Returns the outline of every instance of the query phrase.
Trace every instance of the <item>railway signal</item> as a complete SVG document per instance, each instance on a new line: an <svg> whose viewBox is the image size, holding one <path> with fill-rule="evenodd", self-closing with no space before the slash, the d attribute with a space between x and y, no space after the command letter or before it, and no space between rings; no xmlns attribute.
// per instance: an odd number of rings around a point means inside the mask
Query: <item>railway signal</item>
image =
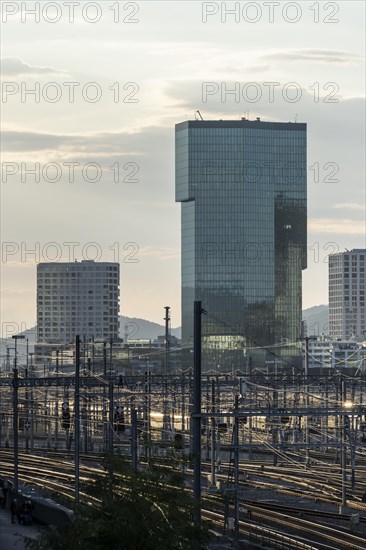
<svg viewBox="0 0 366 550"><path fill-rule="evenodd" d="M70 427L71 420L70 422L71 415L70 412L69 403L66 401L64 401L62 405L62 423L61 421L62 427L63 429L68 430Z"/></svg>
<svg viewBox="0 0 366 550"><path fill-rule="evenodd" d="M243 398L247 392L247 387L245 377L239 377L239 392L241 397Z"/></svg>
<svg viewBox="0 0 366 550"><path fill-rule="evenodd" d="M120 404L115 407L114 419L115 423L115 430L117 433L122 432L124 432L125 428L124 415L124 410L123 406Z"/></svg>

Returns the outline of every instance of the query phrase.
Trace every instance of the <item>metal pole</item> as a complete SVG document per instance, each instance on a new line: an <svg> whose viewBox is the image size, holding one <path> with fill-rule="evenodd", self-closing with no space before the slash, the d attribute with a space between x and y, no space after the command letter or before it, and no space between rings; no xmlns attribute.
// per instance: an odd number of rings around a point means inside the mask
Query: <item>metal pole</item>
<svg viewBox="0 0 366 550"><path fill-rule="evenodd" d="M325 394L325 453L329 452L328 451L328 408L329 402L328 398L329 396L329 392L328 383L326 383Z"/></svg>
<svg viewBox="0 0 366 550"><path fill-rule="evenodd" d="M211 423L211 483L212 487L216 487L216 428L215 415L214 417L215 411L215 382L212 378L211 389L211 408L212 412Z"/></svg>
<svg viewBox="0 0 366 550"><path fill-rule="evenodd" d="M58 390L58 384L56 387L56 392L55 413L55 449L57 449L58 445L58 425L59 421L58 412L58 399L59 395ZM59 369L59 349L57 349L56 352L56 376L58 379Z"/></svg>
<svg viewBox="0 0 366 550"><path fill-rule="evenodd" d="M234 486L234 512L235 540L239 540L239 500L238 496L239 486L239 429L238 406L238 395L235 396L234 423Z"/></svg>
<svg viewBox="0 0 366 550"><path fill-rule="evenodd" d="M92 364L93 374L95 371L95 349L94 338L94 334L92 337Z"/></svg>
<svg viewBox="0 0 366 550"><path fill-rule="evenodd" d="M104 385L103 390L103 400L102 413L103 435L103 450L106 450L107 446L107 428L106 424L107 422L106 401L106 388ZM103 373L105 379L107 375L107 358L106 341L104 341L103 344Z"/></svg>
<svg viewBox="0 0 366 550"><path fill-rule="evenodd" d="M165 318L164 316L165 324L165 363L164 376L165 380L164 387L163 417L163 440L167 440L170 429L170 418L168 408L168 385L169 363L169 346L170 342L169 336L170 306L165 306Z"/></svg>
<svg viewBox="0 0 366 550"><path fill-rule="evenodd" d="M110 378L109 383L109 430L108 445L108 449L110 453L113 453L114 436L113 423L113 416L114 412L113 407L113 382Z"/></svg>
<svg viewBox="0 0 366 550"><path fill-rule="evenodd" d="M134 406L131 409L131 449L132 467L133 471L137 471L138 467L138 463L137 442L137 411Z"/></svg>
<svg viewBox="0 0 366 550"><path fill-rule="evenodd" d="M18 372L16 364L17 344L15 339L15 352L14 367L13 390L13 436L14 458L14 490L17 494L18 490L18 465L19 461L18 444Z"/></svg>
<svg viewBox="0 0 366 550"><path fill-rule="evenodd" d="M185 455L185 444L186 440L185 435L186 426L185 407L185 376L186 375L182 374L181 385L182 390L181 397L181 419L182 441L182 448L183 458ZM182 465L182 470L185 471L185 463L183 460Z"/></svg>
<svg viewBox="0 0 366 550"><path fill-rule="evenodd" d="M15 341L15 345L14 349L15 353L14 360L14 367L13 390L13 436L14 458L14 491L18 493L18 478L19 456L19 451L18 444L19 446L18 435L18 381L17 358L17 340L26 338L24 335L13 335L12 337Z"/></svg>
<svg viewBox="0 0 366 550"><path fill-rule="evenodd" d="M234 496L235 494L234 500L235 540L239 540L239 419L238 414L239 400L239 396L237 395L235 396L234 423Z"/></svg>
<svg viewBox="0 0 366 550"><path fill-rule="evenodd" d="M30 393L30 412L31 416L30 425L30 443L31 451L33 451L34 445L34 413L33 392L33 386ZM30 373L32 373L32 378L34 377L33 366L33 357L34 353L30 352Z"/></svg>
<svg viewBox="0 0 366 550"><path fill-rule="evenodd" d="M342 464L342 508L346 505L346 487L347 477L346 464L347 460L346 439L346 422L345 413L341 417L342 421L341 438ZM344 513L342 509L341 513Z"/></svg>
<svg viewBox="0 0 366 550"><path fill-rule="evenodd" d="M200 527L201 519L201 440L201 375L201 336L202 308L201 301L194 301L194 386L192 423L193 429L193 473L194 495L195 504L194 519L196 525Z"/></svg>
<svg viewBox="0 0 366 550"><path fill-rule="evenodd" d="M337 455L336 462L338 462L338 457L339 459L340 469L342 466L342 455L340 447L338 446L341 438L339 430L340 420L339 414L335 414L334 419L335 432L337 447L336 446L337 451ZM339 397L339 387L340 379L336 379L335 382L335 400L338 405Z"/></svg>
<svg viewBox="0 0 366 550"><path fill-rule="evenodd" d="M150 454L151 432L151 424L150 420L151 408L151 398L150 396L151 390L150 373L149 366L150 368L149 361L147 365L148 370L145 373L145 386L144 391L145 395L144 398L145 402L144 413L144 421L146 433L146 437L145 442L146 440L145 450L146 458L149 463L150 459Z"/></svg>
<svg viewBox="0 0 366 550"><path fill-rule="evenodd" d="M76 334L75 351L76 366L75 371L75 392L74 409L75 423L74 427L75 435L75 499L77 503L79 500L79 473L80 451L80 336Z"/></svg>
<svg viewBox="0 0 366 550"><path fill-rule="evenodd" d="M149 362L148 379L148 423L147 427L148 449L148 457L149 463L150 465L151 455L151 379L150 364Z"/></svg>
<svg viewBox="0 0 366 550"><path fill-rule="evenodd" d="M305 337L305 389L304 387L305 393L305 408L308 409L309 407L308 383L309 367L309 337ZM310 458L309 451L310 438L309 437L309 420L307 414L304 420L305 420L305 432L306 454L306 465L309 465Z"/></svg>
<svg viewBox="0 0 366 550"><path fill-rule="evenodd" d="M107 374L107 354L106 345L106 341L104 341L103 344L103 374L105 378Z"/></svg>
<svg viewBox="0 0 366 550"><path fill-rule="evenodd" d="M81 409L81 424L83 432L83 441L84 453L87 454L88 450L88 437L87 428L88 418L87 401L85 397L84 398L84 403Z"/></svg>
<svg viewBox="0 0 366 550"><path fill-rule="evenodd" d="M209 409L209 398L210 396L209 379L207 375L206 388L206 417L204 422L204 426L206 430L206 453L205 460L208 461L210 460L210 444L209 423L208 417Z"/></svg>
<svg viewBox="0 0 366 550"><path fill-rule="evenodd" d="M165 306L165 318L164 316L165 324L165 377L167 377L169 373L169 332L170 312L170 308L169 306Z"/></svg>
<svg viewBox="0 0 366 550"><path fill-rule="evenodd" d="M351 482L352 490L356 489L355 488L355 469L356 463L355 465L356 438L355 433L354 416L353 413L351 418L348 417L349 429L349 441L350 447L351 469Z"/></svg>
<svg viewBox="0 0 366 550"><path fill-rule="evenodd" d="M278 426L278 417L276 417L272 416L272 436L273 458L273 466L277 466L277 452L275 447L277 442ZM273 399L272 403L273 409L279 408L278 407L278 394L277 390L273 390Z"/></svg>
<svg viewBox="0 0 366 550"><path fill-rule="evenodd" d="M25 390L26 410L26 421L25 425L26 435L26 453L29 453L29 431L30 427L29 416L29 394L28 389ZM27 337L26 342L26 361L25 378L28 378L29 374L28 368L29 358L29 340Z"/></svg>
<svg viewBox="0 0 366 550"><path fill-rule="evenodd" d="M344 412L343 412L340 418L342 423L341 428L341 453L342 475L342 507L346 507L346 493L347 471L347 458L346 435L346 428L347 430L346 421L346 416ZM341 383L341 402L342 408L344 408L347 397L346 379L344 377Z"/></svg>

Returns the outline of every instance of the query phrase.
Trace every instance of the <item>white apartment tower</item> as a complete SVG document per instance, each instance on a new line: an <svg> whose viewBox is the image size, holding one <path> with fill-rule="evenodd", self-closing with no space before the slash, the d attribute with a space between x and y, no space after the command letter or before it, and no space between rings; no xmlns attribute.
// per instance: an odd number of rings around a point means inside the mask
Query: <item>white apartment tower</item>
<svg viewBox="0 0 366 550"><path fill-rule="evenodd" d="M347 340L351 338L362 339L366 338L365 284L366 286L365 265L366 249L356 249L342 253L333 254L329 256L329 334L331 338L336 339Z"/></svg>
<svg viewBox="0 0 366 550"><path fill-rule="evenodd" d="M73 342L76 334L87 339L96 338L117 340L118 336L119 322L119 289L120 271L118 263L98 262L91 260L63 263L58 262L50 263L40 263L37 267L37 342L42 343L52 343L67 344Z"/></svg>

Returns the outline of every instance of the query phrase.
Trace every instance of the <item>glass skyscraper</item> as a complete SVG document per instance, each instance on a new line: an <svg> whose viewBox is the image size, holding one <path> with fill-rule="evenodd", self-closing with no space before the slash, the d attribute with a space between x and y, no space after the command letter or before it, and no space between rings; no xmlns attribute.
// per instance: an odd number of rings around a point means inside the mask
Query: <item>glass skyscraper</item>
<svg viewBox="0 0 366 550"><path fill-rule="evenodd" d="M188 347L193 341L193 305L195 300L202 300L202 306L207 313L203 318L203 369L219 372L245 367L248 357L258 357L254 349L281 344L276 355L297 355L295 341L301 336L301 271L306 268L307 217L306 162L306 123L282 123L242 120L188 121L176 125L176 201L181 202L182 232L182 347ZM192 353L185 353L182 366L191 364ZM268 354L260 353L261 361L268 359Z"/></svg>

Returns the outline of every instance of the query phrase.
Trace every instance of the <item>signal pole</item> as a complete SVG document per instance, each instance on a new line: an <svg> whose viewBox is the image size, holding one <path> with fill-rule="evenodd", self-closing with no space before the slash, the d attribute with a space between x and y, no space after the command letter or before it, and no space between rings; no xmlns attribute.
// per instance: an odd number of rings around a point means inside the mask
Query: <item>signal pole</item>
<svg viewBox="0 0 366 550"><path fill-rule="evenodd" d="M74 409L75 423L74 427L75 435L75 498L76 502L79 502L79 473L80 451L80 336L76 334L75 351L75 390Z"/></svg>
<svg viewBox="0 0 366 550"><path fill-rule="evenodd" d="M26 338L24 335L13 335L12 337L15 341L15 346L14 367L13 390L13 435L14 457L14 490L17 494L18 490L18 477L19 455L19 451L18 444L19 446L18 435L18 380L17 357L17 340Z"/></svg>
<svg viewBox="0 0 366 550"><path fill-rule="evenodd" d="M114 437L113 420L114 414L113 391L113 382L111 378L110 378L108 382L109 404L109 419L108 442L108 449L109 453L113 454Z"/></svg>
<svg viewBox="0 0 366 550"><path fill-rule="evenodd" d="M211 387L211 409L212 413L211 422L211 486L216 488L216 429L215 408L215 382L212 378Z"/></svg>
<svg viewBox="0 0 366 550"><path fill-rule="evenodd" d="M193 438L193 473L194 495L195 504L194 519L196 526L200 526L201 522L201 433L201 348L202 344L201 340L202 336L202 308L201 301L194 301L194 361L193 412L192 416Z"/></svg>
<svg viewBox="0 0 366 550"><path fill-rule="evenodd" d="M113 339L114 338L110 337L110 366L109 368L110 372L110 376L112 376L112 372L113 354Z"/></svg>
<svg viewBox="0 0 366 550"><path fill-rule="evenodd" d="M239 428L238 407L239 405L238 396L236 393L235 397L234 420L234 485L234 520L235 540L239 540L239 494L238 496L239 488Z"/></svg>
<svg viewBox="0 0 366 550"><path fill-rule="evenodd" d="M135 473L138 469L138 442L137 419L137 411L135 407L134 402L131 406L131 450L132 468Z"/></svg>
<svg viewBox="0 0 366 550"><path fill-rule="evenodd" d="M29 453L29 438L30 420L29 393L27 388L25 392L26 410L26 421L25 425L26 435L26 453ZM29 340L30 339L26 338L26 361L25 378L29 378L29 370L28 366L29 360Z"/></svg>
<svg viewBox="0 0 366 550"><path fill-rule="evenodd" d="M58 386L57 384L56 391L55 412L55 449L57 449L58 445L58 425L59 421L58 408L59 405L58 400L59 395L58 390ZM58 379L59 369L59 349L57 349L56 352L56 376Z"/></svg>
<svg viewBox="0 0 366 550"><path fill-rule="evenodd" d="M316 336L307 336L302 339L305 341L305 359L304 363L305 371L304 370L305 384L304 388L305 394L305 408L309 410L309 395L308 390L309 390L308 386L309 380L309 340L316 340ZM309 422L309 418L307 414L304 419L305 425L305 432L306 454L306 465L310 465L310 445Z"/></svg>
<svg viewBox="0 0 366 550"><path fill-rule="evenodd" d="M107 427L107 422L106 399L106 389L104 386L103 391L103 403L102 412L103 434L103 449L107 449L107 440L108 436ZM104 341L103 344L103 374L105 380L107 376L107 354L106 341Z"/></svg>
<svg viewBox="0 0 366 550"><path fill-rule="evenodd" d="M167 440L170 429L170 418L168 408L168 384L169 362L169 354L170 340L169 336L170 318L170 307L165 305L165 318L164 316L165 324L165 359L164 380L164 384L163 423L163 440Z"/></svg>

